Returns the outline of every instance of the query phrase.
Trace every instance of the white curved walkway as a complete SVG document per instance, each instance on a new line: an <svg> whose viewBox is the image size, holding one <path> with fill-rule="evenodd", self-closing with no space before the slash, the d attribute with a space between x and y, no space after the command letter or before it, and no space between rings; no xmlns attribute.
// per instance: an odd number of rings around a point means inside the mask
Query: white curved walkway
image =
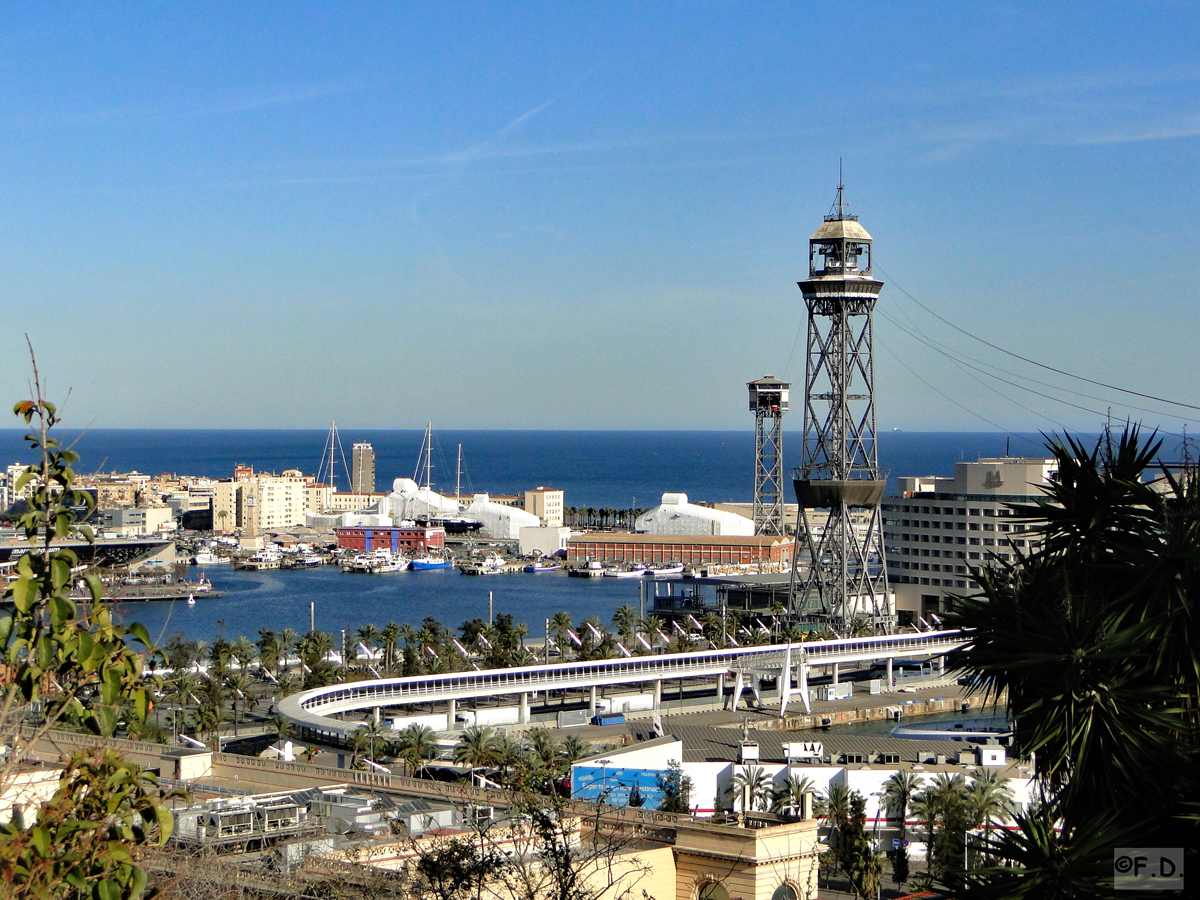
<svg viewBox="0 0 1200 900"><path fill-rule="evenodd" d="M593 709L598 687L653 682L656 702L661 695L661 683L666 680L735 674L737 679L734 695L735 709L744 685L757 692L758 677L780 677L782 710L794 691L809 709L808 674L810 667L883 660L891 659L941 655L970 643L968 635L958 630L908 634L690 652L584 662L574 662L361 681L312 689L287 697L276 705L279 714L291 722L299 738L343 742L361 723L336 720L332 715L363 710L377 711L383 707L436 702L449 702L448 728L453 726L457 700L504 695L519 696L522 722L529 722L529 694L550 690L590 689ZM799 685L791 687L793 672Z"/></svg>

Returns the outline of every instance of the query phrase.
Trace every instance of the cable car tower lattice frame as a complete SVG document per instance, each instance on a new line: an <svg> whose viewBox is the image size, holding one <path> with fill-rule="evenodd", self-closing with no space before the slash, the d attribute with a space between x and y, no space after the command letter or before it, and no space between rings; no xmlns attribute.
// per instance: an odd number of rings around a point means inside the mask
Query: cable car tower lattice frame
<svg viewBox="0 0 1200 900"><path fill-rule="evenodd" d="M789 612L803 620L824 622L842 633L859 617L889 631L894 625L894 601L889 591L883 542L881 507L887 474L878 467L873 350L873 311L884 283L872 278L872 238L844 205L844 185L839 183L833 207L809 242L809 278L798 283L808 310L802 464L791 471L799 508L789 596Z"/></svg>
<svg viewBox="0 0 1200 900"><path fill-rule="evenodd" d="M769 375L748 384L750 411L755 414L755 462L753 506L752 513L756 534L784 536L785 530L784 505L785 493L782 420L789 407L790 383Z"/></svg>

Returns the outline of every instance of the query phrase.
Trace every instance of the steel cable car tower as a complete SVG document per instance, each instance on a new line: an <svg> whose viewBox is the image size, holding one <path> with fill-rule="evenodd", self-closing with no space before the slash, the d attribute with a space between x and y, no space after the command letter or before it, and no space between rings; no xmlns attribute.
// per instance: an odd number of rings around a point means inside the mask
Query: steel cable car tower
<svg viewBox="0 0 1200 900"><path fill-rule="evenodd" d="M749 383L749 410L755 414L755 458L754 497L752 511L756 534L783 536L785 532L784 509L785 483L783 475L783 443L782 420L789 406L790 383L768 376Z"/></svg>
<svg viewBox="0 0 1200 900"><path fill-rule="evenodd" d="M843 632L858 617L889 631L894 624L894 602L888 588L883 544L881 506L887 476L878 466L874 394L873 311L883 284L871 276L872 238L844 205L844 185L839 183L833 207L809 242L809 278L798 283L808 309L807 347L801 465L791 472L800 509L789 593L789 612L806 621L822 621Z"/></svg>

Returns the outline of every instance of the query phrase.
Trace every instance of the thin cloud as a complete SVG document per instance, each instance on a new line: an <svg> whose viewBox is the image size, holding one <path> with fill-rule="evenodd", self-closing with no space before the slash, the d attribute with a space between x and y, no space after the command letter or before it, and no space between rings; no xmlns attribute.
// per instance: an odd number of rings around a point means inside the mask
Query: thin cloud
<svg viewBox="0 0 1200 900"><path fill-rule="evenodd" d="M228 97L191 104L133 103L74 113L58 114L34 114L12 117L0 121L0 127L10 128L59 127L71 127L135 121L164 122L240 115L279 107L299 105L368 89L369 85L358 83L327 82L297 89Z"/></svg>

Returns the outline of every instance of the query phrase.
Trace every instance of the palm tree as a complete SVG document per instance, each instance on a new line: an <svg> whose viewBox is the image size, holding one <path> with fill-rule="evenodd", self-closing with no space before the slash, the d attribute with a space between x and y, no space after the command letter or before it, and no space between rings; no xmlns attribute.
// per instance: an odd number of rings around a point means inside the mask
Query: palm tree
<svg viewBox="0 0 1200 900"><path fill-rule="evenodd" d="M612 624L618 631L624 641L628 642L636 629L639 621L638 611L631 604L624 604L615 611L612 617Z"/></svg>
<svg viewBox="0 0 1200 900"><path fill-rule="evenodd" d="M244 704L253 699L252 685L249 678L243 674L235 672L225 676L224 683L229 692L232 699L234 716L234 736L237 737L237 726L240 720L241 714L244 710Z"/></svg>
<svg viewBox="0 0 1200 900"><path fill-rule="evenodd" d="M384 648L383 669L385 674L390 674L394 666L398 639L400 634L400 626L393 621L389 621L381 631L381 637L384 642Z"/></svg>
<svg viewBox="0 0 1200 900"><path fill-rule="evenodd" d="M279 636L282 643L281 656L286 659L291 656L300 638L299 634L290 627L286 627L280 632Z"/></svg>
<svg viewBox="0 0 1200 900"><path fill-rule="evenodd" d="M922 779L914 773L902 770L894 773L884 784L883 803L888 815L899 819L900 837L902 841L906 835L906 820L914 798L920 789Z"/></svg>
<svg viewBox="0 0 1200 900"><path fill-rule="evenodd" d="M320 631L311 631L304 636L306 655L305 661L313 670L320 663L326 660L333 649L334 644L332 634Z"/></svg>
<svg viewBox="0 0 1200 900"><path fill-rule="evenodd" d="M259 639L256 643L260 665L274 676L278 678L280 662L285 653L284 642L281 636L272 630L266 629L259 629Z"/></svg>
<svg viewBox="0 0 1200 900"><path fill-rule="evenodd" d="M353 755L356 757L362 756L364 750L368 747L370 740L366 726L360 726L351 733L351 747Z"/></svg>
<svg viewBox="0 0 1200 900"><path fill-rule="evenodd" d="M559 770L560 750L558 745L548 730L543 727L538 727L527 732L531 753L536 763L536 768L548 778L552 779L556 777Z"/></svg>
<svg viewBox="0 0 1200 900"><path fill-rule="evenodd" d="M410 773L415 776L425 768L425 761L431 758L437 753L438 747L435 732L427 726L414 723L397 733L396 744L397 752L405 761Z"/></svg>
<svg viewBox="0 0 1200 900"><path fill-rule="evenodd" d="M772 781L761 766L748 766L736 773L726 795L732 799L734 808L737 809L739 801L744 813L758 808L764 810L770 806L773 794L771 785Z"/></svg>
<svg viewBox="0 0 1200 900"><path fill-rule="evenodd" d="M567 640L567 632L572 628L573 620L571 614L565 611L558 611L550 618L550 630L560 651L564 658L568 647Z"/></svg>
<svg viewBox="0 0 1200 900"><path fill-rule="evenodd" d="M932 868L934 848L934 833L940 813L940 807L937 797L927 788L915 796L911 803L911 810L917 819L924 822L926 827L926 863L927 869Z"/></svg>
<svg viewBox="0 0 1200 900"><path fill-rule="evenodd" d="M197 731L201 736L206 736L210 740L218 733L224 717L222 708L210 703L206 703L196 711L194 723Z"/></svg>
<svg viewBox="0 0 1200 900"><path fill-rule="evenodd" d="M176 707L183 708L200 703L199 692L200 688L198 675L183 670L175 673L163 683L163 699Z"/></svg>
<svg viewBox="0 0 1200 900"><path fill-rule="evenodd" d="M983 827L985 831L985 845L990 845L991 834L993 819L1011 817L1016 811L1013 795L1007 779L998 770L990 769L977 772L967 792L966 800L970 813L973 827Z"/></svg>
<svg viewBox="0 0 1200 900"><path fill-rule="evenodd" d="M278 741L281 743L291 736L294 730L291 722L287 719L280 715L276 715L271 718L270 723L272 730L276 733Z"/></svg>
<svg viewBox="0 0 1200 900"><path fill-rule="evenodd" d="M374 644L382 636L380 631L373 623L367 623L359 628L355 634L356 639L362 643L370 651L374 649Z"/></svg>
<svg viewBox="0 0 1200 900"><path fill-rule="evenodd" d="M276 694L277 698L282 699L299 691L302 686L302 681L295 673L286 673L278 677L278 684L276 687Z"/></svg>
<svg viewBox="0 0 1200 900"><path fill-rule="evenodd" d="M468 766L473 769L487 767L493 764L496 752L496 741L494 728L486 726L469 726L462 734L453 751L453 762Z"/></svg>
<svg viewBox="0 0 1200 900"><path fill-rule="evenodd" d="M391 728L381 721L372 720L364 729L370 741L370 757L373 762L378 762L377 751L381 755L387 753L396 733Z"/></svg>
<svg viewBox="0 0 1200 900"><path fill-rule="evenodd" d="M493 737L492 754L492 765L499 767L501 771L501 780L507 780L509 770L519 762L521 754L518 745L506 735L498 734Z"/></svg>
<svg viewBox="0 0 1200 900"><path fill-rule="evenodd" d="M591 744L571 733L559 745L560 756L567 766L588 755L591 749Z"/></svg>
<svg viewBox="0 0 1200 900"><path fill-rule="evenodd" d="M840 837L850 815L850 791L845 783L838 783L830 786L827 797L820 802L818 815L825 818L830 829L829 847L835 850L839 849Z"/></svg>
<svg viewBox="0 0 1200 900"><path fill-rule="evenodd" d="M774 791L771 810L779 814L789 813L793 816L799 816L803 808L803 799L805 794L815 793L815 784L806 776L791 775L782 786Z"/></svg>
<svg viewBox="0 0 1200 900"><path fill-rule="evenodd" d="M239 668L243 676L247 675L248 667L255 657L256 645L245 636L241 635L230 644L231 653L238 661Z"/></svg>

